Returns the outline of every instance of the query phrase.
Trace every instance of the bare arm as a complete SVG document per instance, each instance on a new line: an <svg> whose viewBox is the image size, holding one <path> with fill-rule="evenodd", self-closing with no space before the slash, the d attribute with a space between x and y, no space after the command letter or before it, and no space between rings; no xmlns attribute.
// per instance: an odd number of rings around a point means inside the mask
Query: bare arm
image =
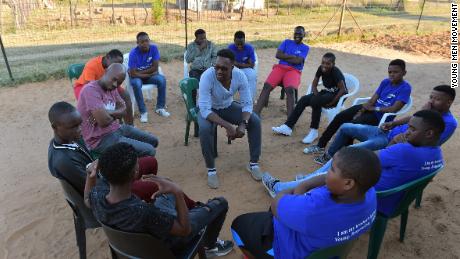
<svg viewBox="0 0 460 259"><path fill-rule="evenodd" d="M140 71L133 68L128 71L128 73L130 76L131 77L143 78L147 78L152 76L158 73L159 62L160 61L156 60L152 62L152 66L150 68Z"/></svg>
<svg viewBox="0 0 460 259"><path fill-rule="evenodd" d="M277 49L276 58L282 60L283 60L295 65L300 64L301 64L304 62L304 58L295 56L293 55L288 55L283 52L284 51L278 50Z"/></svg>
<svg viewBox="0 0 460 259"><path fill-rule="evenodd" d="M97 124L101 127L104 128L108 126L116 119L122 118L122 117L126 115L126 105L122 102L117 102L116 107L116 109L112 111L108 111L104 108L102 108L95 110L91 111L91 115L94 119Z"/></svg>
<svg viewBox="0 0 460 259"><path fill-rule="evenodd" d="M174 192L176 203L177 219L175 220L174 221L170 234L176 236L185 236L189 235L191 231L191 227L188 215L188 209L185 202L184 197L184 195L182 191L177 191L179 192Z"/></svg>
<svg viewBox="0 0 460 259"><path fill-rule="evenodd" d="M254 64L255 65L253 61L249 58L248 63L241 63L235 62L235 66L241 69L244 68L254 68Z"/></svg>
<svg viewBox="0 0 460 259"><path fill-rule="evenodd" d="M319 78L315 76L315 77L312 82L312 92L315 96L316 95L318 94L318 90L317 87L319 82Z"/></svg>
<svg viewBox="0 0 460 259"><path fill-rule="evenodd" d="M96 178L98 167L98 160L96 160L90 164L86 170L87 175L86 178L85 186L84 191L84 201L85 205L89 208L91 208L91 206L89 198L89 194L91 190L96 184Z"/></svg>
<svg viewBox="0 0 460 259"><path fill-rule="evenodd" d="M339 89L338 93L336 94L334 98L330 103L326 104L326 107L330 107L335 106L338 102L340 98L341 97L346 93L345 86L345 85L342 79L337 85L337 86Z"/></svg>

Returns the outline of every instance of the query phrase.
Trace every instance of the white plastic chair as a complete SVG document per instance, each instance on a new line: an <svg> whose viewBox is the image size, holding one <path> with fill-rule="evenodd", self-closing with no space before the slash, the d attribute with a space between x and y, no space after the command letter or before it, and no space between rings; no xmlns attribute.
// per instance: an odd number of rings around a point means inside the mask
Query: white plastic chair
<svg viewBox="0 0 460 259"><path fill-rule="evenodd" d="M408 103L405 104L398 112L394 113L384 113L379 123L379 127L386 121L387 117L391 116L395 116L400 115L406 113L411 109L412 103L412 98L410 95ZM356 98L353 103L353 107L355 105L362 104L366 102L372 98L370 97L365 97L363 98Z"/></svg>
<svg viewBox="0 0 460 259"><path fill-rule="evenodd" d="M351 74L344 73L345 80L346 86L348 90L348 94L341 96L336 106L331 108L322 108L322 112L326 114L329 123L333 120L338 113L344 108L344 103L345 99L350 97L354 95L358 92L360 88L359 81L356 77ZM312 85L310 84L306 94L310 94L312 91ZM318 86L323 84L321 80L318 84Z"/></svg>
<svg viewBox="0 0 460 259"><path fill-rule="evenodd" d="M125 53L123 57L124 57L123 65L125 66L126 71L126 75L124 83L126 90L127 90L131 100L132 106L133 116L135 109L139 109L138 108L134 93L132 86L130 83L128 72L129 57L129 53ZM144 95L147 100L152 100L153 89L157 87L157 85L155 84L143 84L142 87L143 97ZM159 65L158 70L159 74L164 75L160 66Z"/></svg>
<svg viewBox="0 0 460 259"><path fill-rule="evenodd" d="M189 64L186 61L186 57L187 51L185 51L184 54L183 58L184 68L184 79L187 78L189 78L189 67L188 69Z"/></svg>

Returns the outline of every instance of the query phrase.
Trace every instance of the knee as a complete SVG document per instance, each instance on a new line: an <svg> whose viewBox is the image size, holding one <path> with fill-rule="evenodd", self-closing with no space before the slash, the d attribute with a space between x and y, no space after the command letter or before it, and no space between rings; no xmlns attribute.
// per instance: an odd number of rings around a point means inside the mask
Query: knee
<svg viewBox="0 0 460 259"><path fill-rule="evenodd" d="M213 125L210 123L206 121L204 122L199 121L199 133L200 137L202 137L211 136L213 132Z"/></svg>
<svg viewBox="0 0 460 259"><path fill-rule="evenodd" d="M310 99L310 104L312 108L321 108L321 98L318 96L312 96L311 101Z"/></svg>
<svg viewBox="0 0 460 259"><path fill-rule="evenodd" d="M130 79L130 82L133 88L141 88L142 86L142 80L138 78L132 78L134 79Z"/></svg>
<svg viewBox="0 0 460 259"><path fill-rule="evenodd" d="M166 80L165 76L164 76L160 74L158 76L158 87L165 88L166 88Z"/></svg>
<svg viewBox="0 0 460 259"><path fill-rule="evenodd" d="M263 91L271 91L273 88L273 86L268 83L265 83L263 89Z"/></svg>
<svg viewBox="0 0 460 259"><path fill-rule="evenodd" d="M257 114L253 113L252 113L249 120L249 124L251 124L248 126L252 127L254 126L256 127L260 127L260 118Z"/></svg>
<svg viewBox="0 0 460 259"><path fill-rule="evenodd" d="M223 197L216 197L208 201L208 203L212 203L215 202L216 204L216 205L225 210L228 210L229 206L228 205L228 201Z"/></svg>

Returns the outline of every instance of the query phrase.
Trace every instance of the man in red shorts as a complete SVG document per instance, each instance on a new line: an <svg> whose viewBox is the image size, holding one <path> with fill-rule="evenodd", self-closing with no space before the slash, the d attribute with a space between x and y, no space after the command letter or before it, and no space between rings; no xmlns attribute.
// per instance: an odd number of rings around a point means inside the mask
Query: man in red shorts
<svg viewBox="0 0 460 259"><path fill-rule="evenodd" d="M86 63L81 75L80 75L79 79L75 81L74 88L74 93L77 100L79 99L81 91L88 82L95 80L99 80L104 75L105 71L111 64L116 63L123 64L123 54L117 49L113 49L104 56L98 56L91 59ZM128 94L120 85L117 90L126 104L127 108L127 115L123 117L124 122L128 124L133 125L132 107L130 98Z"/></svg>
<svg viewBox="0 0 460 259"><path fill-rule="evenodd" d="M277 51L276 58L280 60L278 64L274 65L265 83L254 110L259 116L263 108L268 101L270 93L274 88L281 84L282 84L285 89L286 94L287 116L288 116L294 108L294 91L299 88L300 85L301 73L303 69L304 63L309 51L309 47L301 42L305 36L305 29L301 26L297 26L294 31L294 40L287 39L282 42Z"/></svg>

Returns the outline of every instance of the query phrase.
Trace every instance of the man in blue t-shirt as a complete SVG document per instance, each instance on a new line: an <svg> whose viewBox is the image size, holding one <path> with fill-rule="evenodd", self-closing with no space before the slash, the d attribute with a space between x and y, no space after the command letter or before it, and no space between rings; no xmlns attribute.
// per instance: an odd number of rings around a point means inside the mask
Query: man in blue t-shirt
<svg viewBox="0 0 460 259"><path fill-rule="evenodd" d="M139 32L136 37L138 46L130 51L129 56L128 71L130 83L132 87L139 110L140 114L140 121L144 123L148 122L148 115L143 97L142 88L142 84L153 84L157 85L158 91L157 102L155 112L161 116L167 117L171 114L166 111L166 80L164 76L159 73L159 64L160 54L156 45L150 43L150 40L148 34L144 32Z"/></svg>
<svg viewBox="0 0 460 259"><path fill-rule="evenodd" d="M380 128L376 126L364 125L347 123L342 125L339 129L334 140L331 144L327 152L322 156L315 158L316 163L323 164L338 151L342 147L349 144L354 139L361 141L353 146L366 148L372 150L377 150L385 148L391 142L395 143L404 141L403 133L407 131L409 121L412 116L407 116L402 118L389 122L383 124ZM455 89L447 85L440 85L433 88L428 101L422 108L422 110L432 110L437 111L441 114L445 124L445 128L440 137L439 145L445 143L453 134L457 127L457 121L449 110L455 98L456 94Z"/></svg>
<svg viewBox="0 0 460 259"><path fill-rule="evenodd" d="M409 100L411 92L411 85L403 79L406 73L404 60L396 59L391 61L388 67L388 71L389 77L383 80L376 91L367 103L355 105L337 114L323 133L316 145L312 145L304 149L303 153L308 154L312 153L321 155L325 152L325 148L327 144L342 124L350 122L355 124L378 125L384 113L394 113L399 111Z"/></svg>
<svg viewBox="0 0 460 259"><path fill-rule="evenodd" d="M281 258L285 259L306 258L312 253L318 250L348 242L357 238L371 227L376 215L376 195L373 187L379 180L381 169L378 157L373 152L361 148L347 147L336 153L332 168L325 174L309 181L304 182L295 188L279 193L271 203L271 212L250 213L239 216L233 221L231 229L235 243L239 246L243 253L250 258Z"/></svg>
<svg viewBox="0 0 460 259"><path fill-rule="evenodd" d="M374 188L378 191L381 191L393 188L418 179L431 173L443 166L443 161L440 147L438 146L441 134L445 129L445 123L440 113L433 110L422 110L417 112L411 117L406 132L402 135L405 140L404 142L390 145L384 149L377 151L379 156L382 167L382 173L379 181ZM272 197L278 193L288 189L294 188L305 181L309 181L319 176L324 175L334 162L333 158L332 160L316 171L298 180L290 182L281 182L266 172L262 178L262 182ZM393 212L402 195L401 192L387 197L378 201L379 212L389 215Z"/></svg>
<svg viewBox="0 0 460 259"><path fill-rule="evenodd" d="M234 43L229 45L228 47L235 55L235 61L234 65L238 68L243 71L247 78L249 86L251 90L251 96L254 102L256 92L257 80L257 72L255 69L255 61L256 63L255 51L252 45L248 43L245 43L245 33L242 31L237 31L234 36Z"/></svg>
<svg viewBox="0 0 460 259"><path fill-rule="evenodd" d="M277 49L276 58L279 59L279 64L274 65L271 72L265 82L261 93L254 109L254 112L260 115L263 108L268 102L270 93L274 88L281 84L284 88L287 96L286 100L287 112L288 117L294 108L294 92L300 87L301 75L303 69L304 63L309 51L309 46L305 45L302 41L306 34L305 32L305 28L301 26L297 26L294 31L294 40L288 39L284 40Z"/></svg>

